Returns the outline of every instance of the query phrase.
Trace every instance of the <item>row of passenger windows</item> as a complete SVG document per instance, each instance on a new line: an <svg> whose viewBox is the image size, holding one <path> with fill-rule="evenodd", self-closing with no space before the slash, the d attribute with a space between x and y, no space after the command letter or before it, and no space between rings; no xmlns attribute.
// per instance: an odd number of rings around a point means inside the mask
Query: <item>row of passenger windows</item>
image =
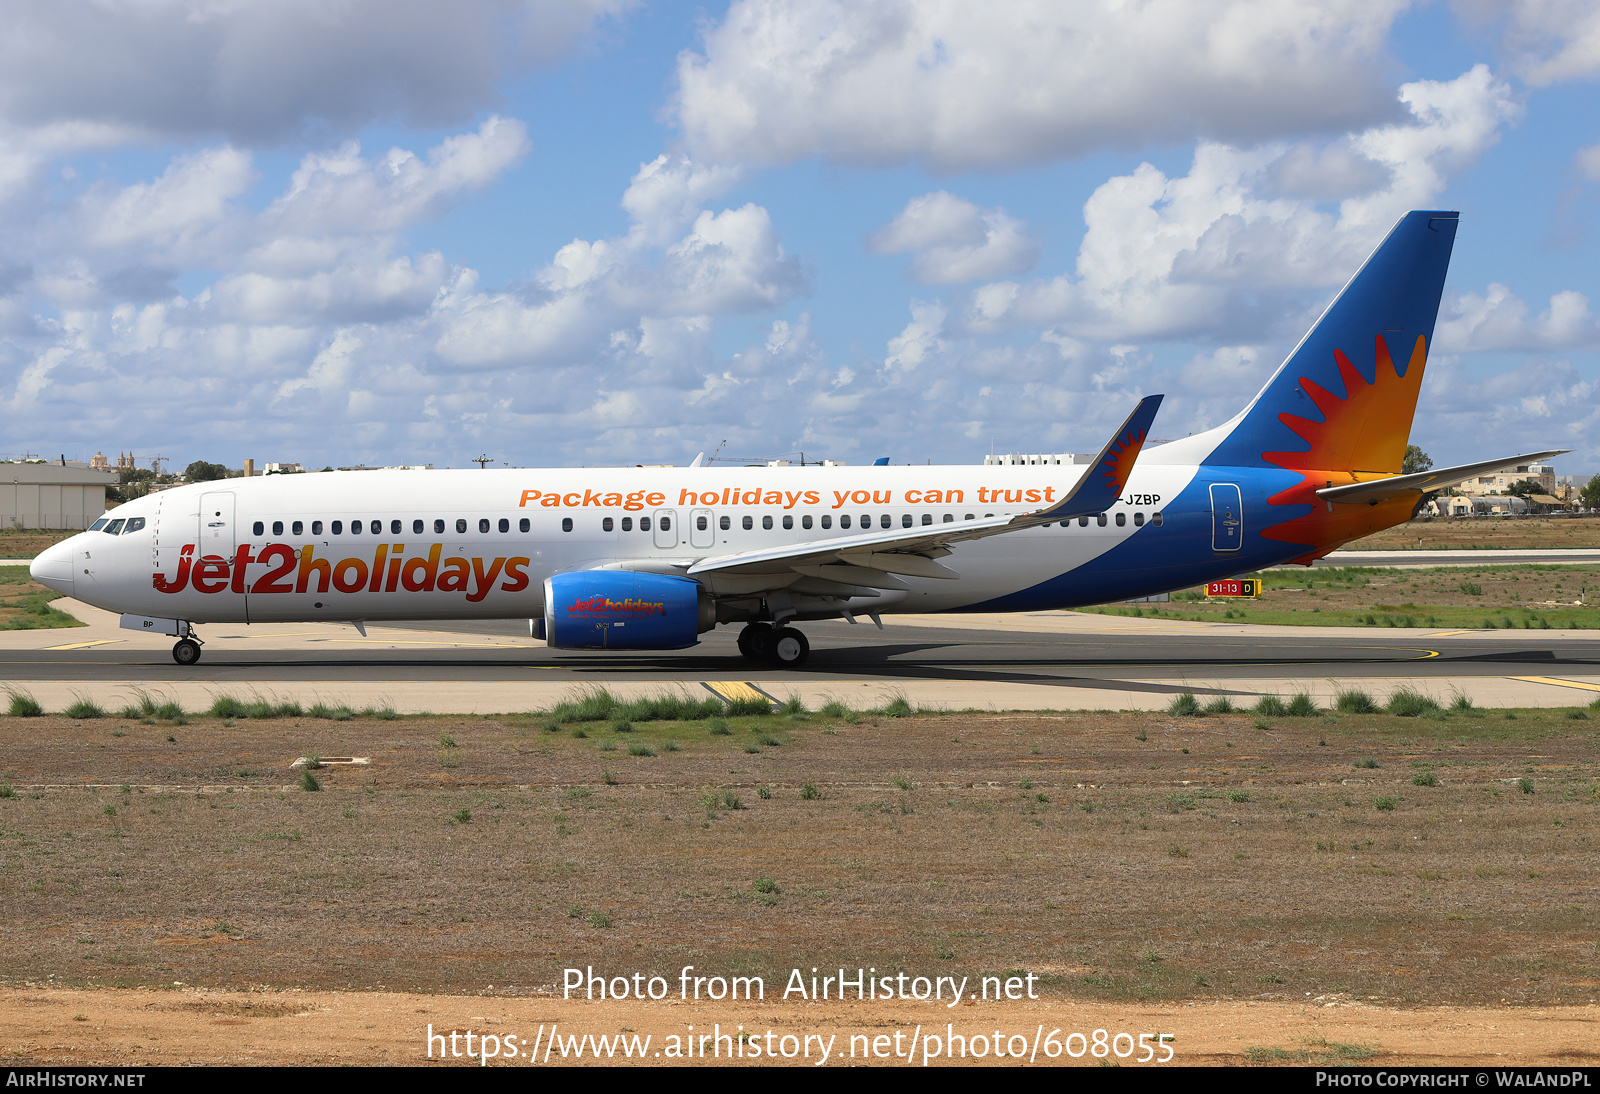
<svg viewBox="0 0 1600 1094"><path fill-rule="evenodd" d="M349 534L353 536L365 533L378 536L384 535L384 521L355 519L349 522ZM639 532L651 532L655 523L663 533L672 529L672 516L660 516L656 522L645 515L636 521ZM493 526L502 534L511 532L511 520L503 517L492 523L490 518L479 518L476 525L479 533L490 533ZM144 518L130 518L124 528L122 519L113 521L103 529L109 534L135 531L144 527ZM298 537L305 534L305 521L295 520L288 523L289 534ZM412 535L426 535L427 521L414 518L411 522ZM345 534L344 521L328 521L328 533L337 536ZM447 520L437 517L432 522L432 533L441 535L447 532ZM394 519L389 522L389 535L403 535L405 521ZM697 531L708 531L710 517L698 514L694 519ZM456 518L453 530L458 534L467 534L469 526L467 518ZM888 529L894 526L893 515L885 513L878 516L878 527ZM900 516L901 528L914 528L918 523L912 514L906 513ZM859 528L864 531L873 529L873 515L860 514ZM602 517L601 527L604 532L616 531L616 517ZM312 520L309 533L313 536L323 536L324 521ZM853 515L843 514L838 517L839 529L852 529ZM620 517L620 531L634 531L635 518ZM732 530L732 517L723 514L717 521L721 531ZM795 516L786 514L781 517L781 527L786 530L795 528ZM760 517L762 530L771 530L776 526L772 514ZM285 535L285 521L272 521L272 536ZM741 518L742 530L754 530L755 517L747 514ZM266 522L254 521L253 533L257 538L266 535ZM821 529L832 529L834 520L833 515L822 515L819 519ZM813 529L813 517L807 514L798 518L801 529ZM1138 528L1147 522L1144 512L1134 512L1133 525ZM1118 527L1127 525L1127 513L1118 511L1113 517ZM530 519L525 517L517 522L519 532L530 532ZM935 524L933 514L923 513L920 519L922 527ZM564 517L561 523L562 532L572 532L573 518ZM1163 514L1155 511L1150 518L1151 525L1162 526ZM1107 514L1101 513L1094 518L1097 526L1108 526ZM1088 527L1091 518L1085 516L1077 518L1079 526ZM956 516L946 513L940 523L953 523ZM962 520L975 520L977 514L967 513ZM1070 519L1059 522L1065 528L1072 524ZM106 524L102 519L91 530Z"/></svg>
<svg viewBox="0 0 1600 1094"><path fill-rule="evenodd" d="M356 519L349 522L349 535L356 536L368 531L373 535L384 535L384 522L380 520L365 521ZM410 521L412 535L426 535L427 522L421 518ZM336 536L345 534L345 523L339 519L328 522L328 533ZM289 523L289 534L297 537L305 534L305 521L295 520ZM398 519L389 521L389 535L400 535L404 533L405 522ZM469 526L467 518L458 518L453 522L456 534L467 534ZM443 519L433 519L432 524L433 534L446 534L447 522ZM310 524L310 535L323 536L324 521L314 519ZM490 533L492 525L490 518L480 518L477 522L479 533ZM285 521L272 521L272 536L285 535ZM497 523L498 532L505 533L511 532L511 520L501 517ZM258 537L266 535L266 524L256 520L253 524L253 534ZM526 533L531 529L530 520L525 517L518 520L518 531Z"/></svg>

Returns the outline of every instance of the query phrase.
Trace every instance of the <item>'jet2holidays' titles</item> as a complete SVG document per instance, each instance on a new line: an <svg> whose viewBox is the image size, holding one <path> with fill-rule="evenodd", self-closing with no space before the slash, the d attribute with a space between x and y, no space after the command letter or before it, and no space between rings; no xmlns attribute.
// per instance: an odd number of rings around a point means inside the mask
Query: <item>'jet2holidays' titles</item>
<svg viewBox="0 0 1600 1094"><path fill-rule="evenodd" d="M404 544L378 544L370 564L364 558L346 558L335 561L317 558L311 544L297 550L285 544L270 544L254 556L250 544L241 545L231 560L213 554L194 559L194 544L181 547L177 576L170 579L160 572L153 575L153 588L164 593L179 593L191 585L198 593L211 594L226 591L254 595L337 591L344 593L373 592L460 592L471 603L481 602L501 579L501 592L520 592L530 585L525 571L532 559L524 556L491 559L452 557L441 560L442 544L434 544L428 554L403 557ZM277 564L247 587L246 575L249 564Z"/></svg>

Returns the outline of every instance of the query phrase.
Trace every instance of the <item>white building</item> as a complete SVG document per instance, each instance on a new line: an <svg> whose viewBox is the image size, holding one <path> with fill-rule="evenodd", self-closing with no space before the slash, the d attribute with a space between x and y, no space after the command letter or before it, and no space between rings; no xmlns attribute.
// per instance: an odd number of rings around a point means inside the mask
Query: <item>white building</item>
<svg viewBox="0 0 1600 1094"><path fill-rule="evenodd" d="M97 470L81 463L49 463L41 461L0 462L0 527L25 529L66 530L86 528L106 510L106 488L117 484L117 475L113 472Z"/></svg>
<svg viewBox="0 0 1600 1094"><path fill-rule="evenodd" d="M1095 457L1091 454L1058 453L1054 454L1009 454L988 454L984 460L984 466L1035 466L1058 465L1087 465Z"/></svg>

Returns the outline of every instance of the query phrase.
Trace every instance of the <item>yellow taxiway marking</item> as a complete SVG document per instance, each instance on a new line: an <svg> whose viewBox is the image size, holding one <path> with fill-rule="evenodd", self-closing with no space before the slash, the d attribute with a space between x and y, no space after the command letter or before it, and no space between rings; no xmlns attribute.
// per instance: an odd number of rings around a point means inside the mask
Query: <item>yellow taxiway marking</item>
<svg viewBox="0 0 1600 1094"><path fill-rule="evenodd" d="M1467 630L1456 630L1458 631L1436 632L1425 637L1438 637L1453 636L1472 633L1476 633L1475 631Z"/></svg>
<svg viewBox="0 0 1600 1094"><path fill-rule="evenodd" d="M1441 656L1441 651L1429 650L1420 648L1408 647L1364 646L1353 646L1354 649L1367 649L1390 650L1400 652L1413 652L1425 655L1417 660Z"/></svg>
<svg viewBox="0 0 1600 1094"><path fill-rule="evenodd" d="M765 702L773 702L772 698L748 682L736 681L719 681L717 682L702 682L705 688L726 701L730 702L755 700Z"/></svg>
<svg viewBox="0 0 1600 1094"><path fill-rule="evenodd" d="M1519 676L1510 678L1522 681L1592 691L1600 692L1600 684L1587 683L1556 678L1537 676Z"/></svg>
<svg viewBox="0 0 1600 1094"><path fill-rule="evenodd" d="M46 650L70 650L86 648L123 641L122 639L102 639L69 644L52 646L43 648Z"/></svg>

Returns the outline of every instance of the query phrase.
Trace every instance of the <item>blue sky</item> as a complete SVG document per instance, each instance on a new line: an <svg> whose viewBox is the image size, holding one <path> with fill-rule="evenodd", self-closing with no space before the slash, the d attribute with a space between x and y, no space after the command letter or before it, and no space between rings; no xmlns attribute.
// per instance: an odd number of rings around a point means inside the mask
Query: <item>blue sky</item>
<svg viewBox="0 0 1600 1094"><path fill-rule="evenodd" d="M714 5L593 0L343 3L60 0L9 5L0 50L0 455L134 450L189 460L462 464L484 451L511 465L685 462L701 449L850 461L976 462L986 452L1092 450L1142 393L1168 393L1156 434L1175 438L1225 419L1247 400L1401 212L1417 207L1461 209L1463 221L1413 437L1442 464L1559 445L1561 472L1600 471L1595 249L1600 182L1600 5L1592 1L1186 0L985 5L947 0L748 0Z"/></svg>

